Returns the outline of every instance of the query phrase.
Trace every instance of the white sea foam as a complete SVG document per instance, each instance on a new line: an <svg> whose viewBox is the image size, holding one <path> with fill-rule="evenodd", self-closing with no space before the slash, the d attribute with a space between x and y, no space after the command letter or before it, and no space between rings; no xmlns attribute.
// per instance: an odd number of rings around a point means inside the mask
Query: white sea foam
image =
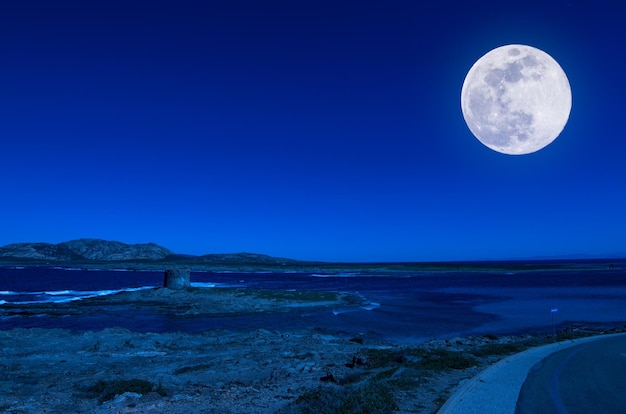
<svg viewBox="0 0 626 414"><path fill-rule="evenodd" d="M380 308L380 303L372 302L366 305L362 306L361 305L361 309L370 311L375 309Z"/></svg>
<svg viewBox="0 0 626 414"><path fill-rule="evenodd" d="M0 295L12 295L16 294L15 292L11 291L0 291Z"/></svg>
<svg viewBox="0 0 626 414"><path fill-rule="evenodd" d="M380 303L372 302L357 307L353 307L337 308L333 309L333 315L337 315L359 311L372 311L372 310L380 308Z"/></svg>
<svg viewBox="0 0 626 414"><path fill-rule="evenodd" d="M154 286L141 286L143 287L128 288L122 289L115 291L110 291L113 292L119 292L126 291L131 292L143 290L153 289L156 287Z"/></svg>
<svg viewBox="0 0 626 414"><path fill-rule="evenodd" d="M340 308L338 309L333 309L333 313L334 315L338 315L346 313L353 312L361 310L360 308Z"/></svg>
<svg viewBox="0 0 626 414"><path fill-rule="evenodd" d="M33 300L14 302L10 302L19 305L42 303L64 303L76 301L89 298L105 296L111 295L123 292L130 292L155 288L152 286L144 286L142 287L128 288L113 290L83 291L70 290L29 292L11 292L11 294L23 296L39 296L38 300Z"/></svg>
<svg viewBox="0 0 626 414"><path fill-rule="evenodd" d="M4 291L0 293L0 294L5 295L41 295L45 293L43 292L32 292L8 291Z"/></svg>
<svg viewBox="0 0 626 414"><path fill-rule="evenodd" d="M363 276L363 274L357 273L335 273L331 274L311 274L312 277L329 278L345 278Z"/></svg>
<svg viewBox="0 0 626 414"><path fill-rule="evenodd" d="M217 287L217 285L216 283L206 282L192 282L189 284L193 287L204 288L210 288Z"/></svg>
<svg viewBox="0 0 626 414"><path fill-rule="evenodd" d="M63 291L47 291L43 292L44 294L52 296L65 296L73 294L76 291L65 290L61 290Z"/></svg>

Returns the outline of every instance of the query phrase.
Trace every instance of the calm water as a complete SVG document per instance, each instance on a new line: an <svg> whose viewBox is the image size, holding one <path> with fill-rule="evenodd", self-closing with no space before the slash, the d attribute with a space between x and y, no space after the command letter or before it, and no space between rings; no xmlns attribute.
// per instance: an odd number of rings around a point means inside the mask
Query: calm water
<svg viewBox="0 0 626 414"><path fill-rule="evenodd" d="M25 307L41 302L66 302L92 296L108 295L122 290L148 288L162 285L163 272L115 271L92 271L51 268L0 268L0 330L21 327L55 327L76 330L96 330L117 326L144 332L182 331L193 332L216 328L237 329L286 329L317 327L332 331L377 335L397 341L417 341L438 337L447 337L489 333L498 334L530 332L550 333L553 321L557 325L582 322L626 323L626 262L611 267L568 267L526 271L444 271L377 274L358 273L340 274L285 273L192 273L192 284L210 289L225 287L340 291L360 294L369 302L368 306L326 310L229 317L205 317L183 318L154 313L147 310L113 310L104 314L68 315L62 317L5 315L3 303L23 303Z"/></svg>

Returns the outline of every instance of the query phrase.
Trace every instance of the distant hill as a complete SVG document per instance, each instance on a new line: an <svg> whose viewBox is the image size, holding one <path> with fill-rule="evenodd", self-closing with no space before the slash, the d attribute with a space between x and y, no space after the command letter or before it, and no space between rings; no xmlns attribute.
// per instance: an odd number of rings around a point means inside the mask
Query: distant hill
<svg viewBox="0 0 626 414"><path fill-rule="evenodd" d="M213 264L276 264L280 265L300 263L303 262L293 259L279 258L261 254L247 253L236 253L232 254L209 254L201 256L197 256L193 259L198 262Z"/></svg>
<svg viewBox="0 0 626 414"><path fill-rule="evenodd" d="M0 247L0 262L11 263L48 263L81 264L98 263L137 262L145 264L170 264L209 266L281 266L302 263L297 260L278 258L260 254L246 253L220 254L208 254L200 256L195 256L175 253L166 248L153 243L139 244L128 244L116 241L110 241L98 239L79 239L56 244L44 243L16 243Z"/></svg>
<svg viewBox="0 0 626 414"><path fill-rule="evenodd" d="M71 262L78 261L118 261L141 260L159 260L175 254L169 250L153 243L143 244L127 244L115 241L109 241L97 239L79 239L56 244L44 243L22 243L10 244L0 248L0 258Z"/></svg>
<svg viewBox="0 0 626 414"><path fill-rule="evenodd" d="M9 266L62 266L105 269L110 268L125 268L131 270L158 270L170 267L187 267L197 271L269 271L292 272L302 271L315 272L344 272L357 271L380 272L408 272L441 270L468 271L508 271L512 269L517 271L538 269L572 267L577 269L581 268L581 263L594 268L602 268L613 267L616 260L626 268L626 258L603 259L587 258L565 259L550 259L460 262L439 262L343 263L302 261L251 253L239 253L194 255L178 254L154 243L133 244L97 239L79 239L56 244L46 243L16 243L0 247L0 265Z"/></svg>

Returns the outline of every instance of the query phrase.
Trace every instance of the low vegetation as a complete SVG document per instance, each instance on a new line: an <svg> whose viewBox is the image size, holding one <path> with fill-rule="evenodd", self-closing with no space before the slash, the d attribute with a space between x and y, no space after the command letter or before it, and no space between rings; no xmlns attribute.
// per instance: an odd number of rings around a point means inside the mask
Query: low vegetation
<svg viewBox="0 0 626 414"><path fill-rule="evenodd" d="M397 410L398 408L394 400L393 391L390 386L382 383L374 382L368 384L358 385L353 385L341 387L320 387L306 392L297 398L295 402L282 412L284 414L290 413L313 414L351 414L355 413L370 414L376 413L379 414L391 413Z"/></svg>
<svg viewBox="0 0 626 414"><path fill-rule="evenodd" d="M256 299L261 299L281 301L312 302L333 302L339 300L340 294L336 292L326 291L311 291L289 290L252 289L233 289L230 291L235 293L239 296L253 297ZM221 288L227 291L231 289L228 288Z"/></svg>
<svg viewBox="0 0 626 414"><path fill-rule="evenodd" d="M213 367L213 364L198 364L200 365L188 366L184 367L174 370L174 374L177 375L185 374L186 373L202 371L207 370Z"/></svg>
<svg viewBox="0 0 626 414"><path fill-rule="evenodd" d="M280 413L294 413L391 413L398 410L397 393L413 390L427 383L430 376L441 371L462 370L476 366L480 363L475 357L467 353L441 349L427 350L416 347L407 347L402 349L370 348L363 349L364 357L360 369L355 368L355 372L340 378L335 378L329 374L321 379L326 383L301 395Z"/></svg>
<svg viewBox="0 0 626 414"><path fill-rule="evenodd" d="M363 353L363 362L359 370L340 378L335 378L330 374L322 378L323 384L302 394L293 402L280 412L280 414L305 413L323 414L328 413L393 413L400 409L398 396L406 392L414 393L425 387L426 394L432 394L432 400L428 408L420 407L428 411L443 405L449 396L448 391L433 394L429 389L440 373L455 371L461 372L476 367L485 366L503 357L524 351L530 348L548 344L553 342L573 339L588 335L583 333L566 331L554 336L535 336L510 342L498 342L496 335L485 335L486 343L480 346L468 347L463 351L442 348L428 349L417 347L407 347L398 349L384 348L368 348L364 346ZM348 341L365 345L362 338L353 338ZM468 371L467 378L473 376L476 371Z"/></svg>
<svg viewBox="0 0 626 414"><path fill-rule="evenodd" d="M439 349L431 352L424 353L421 359L414 364L418 367L417 368L434 371L442 371L454 369L457 370L462 370L476 366L479 362L473 357L463 352L444 350L446 349Z"/></svg>
<svg viewBox="0 0 626 414"><path fill-rule="evenodd" d="M117 395L121 395L127 392L137 393L138 394L147 394L152 392L156 392L163 397L166 393L160 384L158 385L146 380L138 379L133 379L123 380L119 379L117 380L111 380L107 381L101 380L87 389L87 392L94 397L101 403L114 399Z"/></svg>

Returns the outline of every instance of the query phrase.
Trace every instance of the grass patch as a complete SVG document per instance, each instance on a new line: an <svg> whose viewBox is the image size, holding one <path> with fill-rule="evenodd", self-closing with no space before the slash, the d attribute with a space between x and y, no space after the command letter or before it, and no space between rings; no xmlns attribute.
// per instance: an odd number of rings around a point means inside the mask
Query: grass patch
<svg viewBox="0 0 626 414"><path fill-rule="evenodd" d="M370 374L366 372L364 373L358 372L354 372L356 373L351 373L343 377L338 379L337 382L339 385L343 385L354 384L359 382L364 378Z"/></svg>
<svg viewBox="0 0 626 414"><path fill-rule="evenodd" d="M492 356L509 355L521 352L529 348L530 347L522 343L507 343L505 344L490 344L482 346L471 351L470 350L471 354L477 357Z"/></svg>
<svg viewBox="0 0 626 414"><path fill-rule="evenodd" d="M510 343L498 343L483 345L469 352L476 357L479 357L509 355L525 351L530 348L540 346L549 343L545 340L540 338L532 338L527 340Z"/></svg>
<svg viewBox="0 0 626 414"><path fill-rule="evenodd" d="M450 351L443 349L437 349L430 351L409 348L400 350L382 349L369 349L367 355L367 360L371 368L383 368L392 366L402 364L418 369L423 369L433 371L444 371L452 369L465 369L478 365L478 361L472 356L464 352ZM408 357L414 357L409 359Z"/></svg>
<svg viewBox="0 0 626 414"><path fill-rule="evenodd" d="M193 372L205 370L210 368L214 365L208 364L201 364L199 365L182 367L175 370L174 369L174 374L177 375Z"/></svg>
<svg viewBox="0 0 626 414"><path fill-rule="evenodd" d="M348 386L339 388L321 387L306 392L300 396L284 410L278 411L284 414L289 413L312 414L351 414L355 413L366 414L383 414L392 413L398 409L393 397L390 387L384 384L368 384L360 386Z"/></svg>
<svg viewBox="0 0 626 414"><path fill-rule="evenodd" d="M242 296L251 296L258 299L286 301L313 302L318 302L337 301L340 296L338 292L318 291L302 291L280 290L258 289L253 290L247 289L242 289L237 292Z"/></svg>
<svg viewBox="0 0 626 414"><path fill-rule="evenodd" d="M370 368L383 368L400 364L406 361L406 353L411 354L413 350L391 349L383 349L369 348L365 353L367 362Z"/></svg>
<svg viewBox="0 0 626 414"><path fill-rule="evenodd" d="M563 331L556 334L556 340L559 341L573 340L576 339L583 338L591 336L594 336L594 333L588 332Z"/></svg>
<svg viewBox="0 0 626 414"><path fill-rule="evenodd" d="M416 367L434 371L441 371L453 369L457 370L461 370L473 367L479 364L479 363L474 357L462 352L444 350L442 349L438 349L424 354L420 360L416 363Z"/></svg>
<svg viewBox="0 0 626 414"><path fill-rule="evenodd" d="M398 366L393 368L382 371L376 374L373 379L375 381L380 381L385 380L390 378L398 371L400 367Z"/></svg>
<svg viewBox="0 0 626 414"><path fill-rule="evenodd" d="M424 371L420 371L409 368L404 370L393 373L391 379L390 377L387 383L395 390L414 390L424 384L428 383L428 379L425 376Z"/></svg>
<svg viewBox="0 0 626 414"><path fill-rule="evenodd" d="M139 379L130 379L128 380L115 380L105 381L101 380L86 390L96 397L100 403L111 400L117 396L129 392L140 394L147 394L151 392L156 392L160 395L165 397L166 393L160 384L158 385L148 381Z"/></svg>
<svg viewBox="0 0 626 414"><path fill-rule="evenodd" d="M399 350L383 349L369 349L367 353L367 360L371 368L384 368L404 364L414 368L435 371L439 371L453 369L461 370L475 366L479 363L474 357L463 352L451 351L443 349L438 349L430 351L425 350L408 348ZM410 359L406 357L414 357Z"/></svg>
<svg viewBox="0 0 626 414"><path fill-rule="evenodd" d="M439 395L434 401L435 404L440 408L446 403L449 397L449 395Z"/></svg>

